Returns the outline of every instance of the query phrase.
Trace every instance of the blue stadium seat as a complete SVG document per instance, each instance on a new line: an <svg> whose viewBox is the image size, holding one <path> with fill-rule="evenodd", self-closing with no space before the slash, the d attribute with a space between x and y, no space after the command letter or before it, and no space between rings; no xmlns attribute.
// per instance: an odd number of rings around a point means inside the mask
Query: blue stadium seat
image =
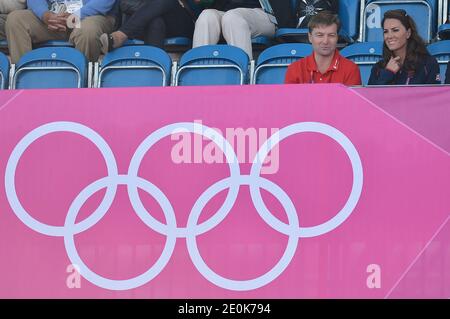
<svg viewBox="0 0 450 319"><path fill-rule="evenodd" d="M438 20L438 8L439 0L399 0L395 1L391 0L368 0L363 14L364 20L361 25L362 27L362 42L377 41L383 41L383 32L381 24L384 13L387 11L395 9L403 9L413 18L417 25L419 34L426 43L430 42L434 37L437 31Z"/></svg>
<svg viewBox="0 0 450 319"><path fill-rule="evenodd" d="M167 51L171 52L186 51L192 47L192 41L190 38L184 37L173 37L171 38L166 38L164 41L164 49ZM133 46L146 45L144 41L143 40L135 39L129 39L122 45L125 46Z"/></svg>
<svg viewBox="0 0 450 319"><path fill-rule="evenodd" d="M35 44L33 47L35 48L46 47L75 47L74 44L68 41L58 40L50 40L52 41L47 41Z"/></svg>
<svg viewBox="0 0 450 319"><path fill-rule="evenodd" d="M340 36L349 43L355 42L358 39L360 30L360 1L354 0L339 0L339 17L341 21L342 26Z"/></svg>
<svg viewBox="0 0 450 319"><path fill-rule="evenodd" d="M46 47L36 49L25 54L16 65L16 69L13 77L12 84L12 89L37 88L78 88L87 86L88 78L88 62L85 56L79 51L73 48L67 47Z"/></svg>
<svg viewBox="0 0 450 319"><path fill-rule="evenodd" d="M192 39L191 39L187 37L173 37L171 38L166 38L164 42L164 50L168 52L185 52L190 49L192 48Z"/></svg>
<svg viewBox="0 0 450 319"><path fill-rule="evenodd" d="M357 64L359 68L361 74L362 84L367 85L373 65L382 59L383 42L365 42L363 43L356 43L348 46L344 48L340 51L341 55L351 60Z"/></svg>
<svg viewBox="0 0 450 319"><path fill-rule="evenodd" d="M439 26L438 31L439 38L443 40L449 40L450 38L450 23L445 23L447 24L441 24L443 25Z"/></svg>
<svg viewBox="0 0 450 319"><path fill-rule="evenodd" d="M360 1L352 0L339 0L339 17L341 21L341 29L339 33L340 42L353 43L358 38L359 34L360 3ZM308 28L279 28L276 33L275 38L285 42L308 42ZM298 0L291 0L291 6L294 13Z"/></svg>
<svg viewBox="0 0 450 319"><path fill-rule="evenodd" d="M428 46L427 48L430 54L436 58L439 64L440 68L440 74L441 82L444 83L445 79L445 75L447 68L447 64L450 60L450 40L445 40L443 41L439 41L429 45Z"/></svg>
<svg viewBox="0 0 450 319"><path fill-rule="evenodd" d="M10 64L9 60L5 54L1 53L0 54L0 89L6 89L8 88L9 78Z"/></svg>
<svg viewBox="0 0 450 319"><path fill-rule="evenodd" d="M181 86L184 85L240 85L248 83L248 74L249 56L241 49L233 46L225 45L208 45L191 49L182 56L179 63L179 68L176 74L175 81L175 85Z"/></svg>
<svg viewBox="0 0 450 319"><path fill-rule="evenodd" d="M442 5L444 14L442 23L439 27L438 29L438 33L439 39L444 40L450 40L450 6L449 1L445 0L443 0L443 4Z"/></svg>
<svg viewBox="0 0 450 319"><path fill-rule="evenodd" d="M312 47L310 44L300 43L288 43L284 44L280 44L269 48L263 51L259 56L256 65L256 67L253 78L253 84L280 84L284 83L285 75L288 66L292 63L299 59L309 55L312 53Z"/></svg>
<svg viewBox="0 0 450 319"><path fill-rule="evenodd" d="M252 38L252 44L253 48L255 48L268 47L272 45L272 39L268 37L264 36L259 36Z"/></svg>
<svg viewBox="0 0 450 319"><path fill-rule="evenodd" d="M173 38L169 38L165 39L164 44L164 46L168 47L173 46L192 47L192 41L190 38L184 37L171 37Z"/></svg>
<svg viewBox="0 0 450 319"><path fill-rule="evenodd" d="M145 42L143 40L135 39L130 39L126 40L123 44L123 46L132 46L145 45Z"/></svg>
<svg viewBox="0 0 450 319"><path fill-rule="evenodd" d="M0 48L5 49L9 46L8 45L7 40L0 40Z"/></svg>
<svg viewBox="0 0 450 319"><path fill-rule="evenodd" d="M147 86L166 86L170 85L170 79L172 63L170 56L164 51L156 47L143 45L141 46L125 46L114 50L106 55L101 63L98 76L98 87L124 87Z"/></svg>

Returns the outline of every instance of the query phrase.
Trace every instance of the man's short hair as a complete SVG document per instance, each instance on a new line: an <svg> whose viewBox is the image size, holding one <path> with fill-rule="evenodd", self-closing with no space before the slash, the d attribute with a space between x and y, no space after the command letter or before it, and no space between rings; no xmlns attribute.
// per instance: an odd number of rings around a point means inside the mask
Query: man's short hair
<svg viewBox="0 0 450 319"><path fill-rule="evenodd" d="M323 11L313 16L312 16L308 24L309 33L313 33L312 32L313 29L320 26L320 25L329 26L333 24L337 24L337 31L338 33L341 27L341 23L339 18L338 15L333 13L329 11Z"/></svg>

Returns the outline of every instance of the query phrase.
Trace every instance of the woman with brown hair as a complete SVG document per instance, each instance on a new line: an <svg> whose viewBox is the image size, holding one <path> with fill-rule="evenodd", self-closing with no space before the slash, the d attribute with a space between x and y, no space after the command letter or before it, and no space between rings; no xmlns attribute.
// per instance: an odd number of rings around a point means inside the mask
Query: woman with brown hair
<svg viewBox="0 0 450 319"><path fill-rule="evenodd" d="M401 85L424 84L440 84L439 70L439 66L435 58L431 56L427 50L423 41L418 34L414 20L409 16L405 10L400 9L387 11L384 15L382 23L384 31L383 60L379 61L372 69L368 85Z"/></svg>

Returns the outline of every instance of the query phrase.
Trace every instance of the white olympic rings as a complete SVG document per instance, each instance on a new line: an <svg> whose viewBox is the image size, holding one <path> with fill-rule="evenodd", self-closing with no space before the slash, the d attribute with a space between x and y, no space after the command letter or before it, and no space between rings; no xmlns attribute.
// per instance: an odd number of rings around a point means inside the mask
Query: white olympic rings
<svg viewBox="0 0 450 319"><path fill-rule="evenodd" d="M7 198L13 211L24 224L35 231L50 236L63 237L68 256L72 263L78 265L81 275L96 286L112 290L124 290L136 288L149 282L161 272L169 261L175 247L177 238L185 238L190 257L197 270L210 282L225 289L240 291L252 290L266 285L274 280L288 267L296 251L299 238L319 236L331 231L343 223L353 212L359 200L363 185L363 170L360 156L352 143L342 132L327 124L316 122L302 122L293 124L283 128L271 136L261 147L256 155L249 175L241 175L237 157L232 147L222 135L215 130L195 122L174 123L163 127L150 134L139 146L132 158L126 175L118 174L117 164L111 148L100 135L86 126L73 122L53 122L41 126L33 130L20 140L9 157L5 174L5 186ZM319 225L300 228L297 211L291 199L278 185L267 179L260 176L262 164L272 148L287 137L304 132L318 133L328 136L339 144L345 151L352 165L353 183L350 194L343 208L331 219ZM20 158L29 146L40 137L57 132L69 132L81 135L98 147L105 161L108 175L90 184L78 194L70 206L63 226L47 225L33 218L22 205L16 192L15 175ZM212 229L222 222L231 210L237 198L242 185L249 185L252 200L258 213L267 224L275 230L288 236L287 247L282 257L272 269L259 277L248 280L233 280L225 278L214 272L204 261L197 246L196 237ZM119 185L126 185L132 206L139 218L151 229L168 237L162 253L153 266L142 274L129 279L121 280L108 279L97 274L86 265L78 254L73 236L94 226L109 211ZM200 134L214 142L225 155L231 175L213 184L198 198L191 210L186 227L178 227L175 213L170 201L160 189L149 181L138 176L139 167L145 155L153 145L163 138L181 132ZM288 224L283 223L272 214L264 203L260 191L261 187L269 192L280 201L288 217ZM148 213L138 195L138 189L143 190L155 198L165 215L166 225L160 222ZM77 215L84 203L95 193L104 188L107 189L104 198L96 210L85 219L76 224ZM224 203L212 217L200 224L198 222L202 211L212 198L225 189L229 190Z"/></svg>

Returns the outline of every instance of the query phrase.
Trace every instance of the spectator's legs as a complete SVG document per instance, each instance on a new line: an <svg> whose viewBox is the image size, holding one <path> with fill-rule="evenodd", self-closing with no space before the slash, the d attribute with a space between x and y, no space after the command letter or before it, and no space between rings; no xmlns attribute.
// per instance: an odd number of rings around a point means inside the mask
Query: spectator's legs
<svg viewBox="0 0 450 319"><path fill-rule="evenodd" d="M263 35L264 36L273 37L275 33L276 27L270 20L267 14L260 8L251 9L247 8L238 8L226 12L222 19L222 29L223 35L228 44L242 48L249 56L252 60L252 49L251 38L254 37Z"/></svg>
<svg viewBox="0 0 450 319"><path fill-rule="evenodd" d="M190 14L184 9L180 5L180 7L173 10L166 14L163 18L165 22L166 26L166 37L186 37L192 40L195 25L193 20Z"/></svg>
<svg viewBox="0 0 450 319"><path fill-rule="evenodd" d="M147 28L147 32L145 32L145 38L144 40L146 44L154 46L161 48L163 48L164 44L164 40L166 36L166 24L163 18L161 17L156 17L158 18L154 18L148 25Z"/></svg>
<svg viewBox="0 0 450 319"><path fill-rule="evenodd" d="M159 18L179 5L177 0L147 0L132 16L128 18L118 31L112 34L114 41L114 48L120 47L129 38L137 38L144 33L145 30L149 31L150 25L154 19ZM158 37L155 31L151 31L152 35L149 37ZM155 22L154 26L161 27L161 22Z"/></svg>
<svg viewBox="0 0 450 319"><path fill-rule="evenodd" d="M109 33L113 31L114 27L115 20L112 16L108 16L94 15L96 16L85 17L81 22L81 27L74 29L70 35L69 41L74 44L76 48L85 54L89 61L96 62L101 53L100 46L99 36L103 33Z"/></svg>
<svg viewBox="0 0 450 319"><path fill-rule="evenodd" d="M194 24L192 18L186 10L180 6L176 6L175 8L162 16L154 19L148 25L145 34L145 43L151 45L163 48L164 44L164 40L168 37L187 37L192 39Z"/></svg>
<svg viewBox="0 0 450 319"><path fill-rule="evenodd" d="M7 14L0 14L0 40L4 40L6 39L5 28L6 21L7 17Z"/></svg>
<svg viewBox="0 0 450 319"><path fill-rule="evenodd" d="M225 12L212 9L207 9L202 11L195 24L193 39L193 48L204 45L216 44L219 42L221 33L221 22L223 15L224 17Z"/></svg>
<svg viewBox="0 0 450 319"><path fill-rule="evenodd" d="M64 32L59 32L49 31L46 25L30 10L19 10L11 12L8 16L5 29L7 37L9 50L12 63L17 63L21 56L27 52L32 50L32 44L52 40L66 40L68 37L68 33Z"/></svg>

